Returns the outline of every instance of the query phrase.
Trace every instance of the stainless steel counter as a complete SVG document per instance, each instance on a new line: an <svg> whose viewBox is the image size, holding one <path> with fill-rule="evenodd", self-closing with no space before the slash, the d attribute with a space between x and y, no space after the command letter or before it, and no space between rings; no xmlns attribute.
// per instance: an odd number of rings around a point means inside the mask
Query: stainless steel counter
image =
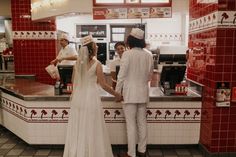
<svg viewBox="0 0 236 157"><path fill-rule="evenodd" d="M54 86L40 83L33 80L23 79L16 79L12 80L0 80L0 89L1 91L21 99L27 101L68 101L70 97L70 95L54 95ZM201 101L201 95L198 94L190 90L188 92L187 96L176 95L170 96L165 96L162 92L159 87L151 87L150 90L150 101ZM102 101L114 101L114 97L108 93L101 89L101 97Z"/></svg>

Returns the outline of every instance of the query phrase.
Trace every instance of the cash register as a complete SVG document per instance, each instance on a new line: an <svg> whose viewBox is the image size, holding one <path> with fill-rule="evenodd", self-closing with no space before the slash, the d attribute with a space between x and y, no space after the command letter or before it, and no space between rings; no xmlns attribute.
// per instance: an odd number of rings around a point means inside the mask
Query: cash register
<svg viewBox="0 0 236 157"><path fill-rule="evenodd" d="M182 82L184 78L186 69L186 58L185 54L160 54L159 60L159 64L162 65L162 69L160 77L160 85L161 89L165 95L171 95L182 94L186 94L186 92L187 88L183 87L182 89Z"/></svg>
<svg viewBox="0 0 236 157"><path fill-rule="evenodd" d="M184 65L164 65L162 69L160 81L160 85L161 89L165 95L175 95L177 93L176 90L176 85L182 83L180 82L184 80L183 79L185 74L186 66Z"/></svg>
<svg viewBox="0 0 236 157"><path fill-rule="evenodd" d="M58 66L59 77L60 75L60 80L56 82L55 86L54 87L55 91L55 95L70 94L71 94L72 90L72 77L73 69L73 65L58 65L57 68Z"/></svg>

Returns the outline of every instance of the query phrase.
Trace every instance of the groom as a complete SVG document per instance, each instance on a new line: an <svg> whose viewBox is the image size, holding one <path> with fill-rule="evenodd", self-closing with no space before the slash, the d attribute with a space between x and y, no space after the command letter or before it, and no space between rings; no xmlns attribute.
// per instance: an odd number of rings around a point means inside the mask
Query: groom
<svg viewBox="0 0 236 157"><path fill-rule="evenodd" d="M138 28L133 28L130 34L127 39L127 46L131 49L125 52L124 51L121 61L120 70L118 75L118 79L116 89L117 92L122 94L124 101L123 110L125 115L127 132L128 144L128 152L119 157L136 157L136 135L138 135L138 141L137 139L138 145L137 156L142 157L146 157L147 133L146 110L146 106L149 101L149 88L148 83L151 77L153 69L153 58L151 52L143 49L146 45L144 38L144 31Z"/></svg>

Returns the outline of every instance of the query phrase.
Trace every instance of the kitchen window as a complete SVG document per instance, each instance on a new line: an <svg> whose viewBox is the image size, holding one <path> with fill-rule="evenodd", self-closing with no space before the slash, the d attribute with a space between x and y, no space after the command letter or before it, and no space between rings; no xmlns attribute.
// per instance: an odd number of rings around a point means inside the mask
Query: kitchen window
<svg viewBox="0 0 236 157"><path fill-rule="evenodd" d="M111 40L114 42L120 41L124 41L125 37L125 28L123 27L114 27L112 28L111 29Z"/></svg>
<svg viewBox="0 0 236 157"><path fill-rule="evenodd" d="M123 43L128 36L132 28L137 27L143 29L145 32L145 25L143 24L137 24L133 25L131 24L129 25L112 25L110 26L111 30L111 41L112 43L120 41L123 41Z"/></svg>

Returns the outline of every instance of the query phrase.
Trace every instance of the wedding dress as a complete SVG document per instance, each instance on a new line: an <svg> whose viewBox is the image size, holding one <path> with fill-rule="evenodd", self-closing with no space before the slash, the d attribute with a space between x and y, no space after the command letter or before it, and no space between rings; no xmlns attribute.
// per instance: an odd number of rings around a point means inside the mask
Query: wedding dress
<svg viewBox="0 0 236 157"><path fill-rule="evenodd" d="M76 79L78 83L75 83L73 94L71 101L71 106L69 118L68 122L66 139L64 153L63 157L113 157L111 146L109 139L109 135L105 126L105 122L104 120L101 100L99 90L100 87L97 83L96 67L98 63L97 59L89 69L87 67L87 62L86 51L85 58L80 61L80 66L79 70L74 70L77 72L75 77L81 77Z"/></svg>

